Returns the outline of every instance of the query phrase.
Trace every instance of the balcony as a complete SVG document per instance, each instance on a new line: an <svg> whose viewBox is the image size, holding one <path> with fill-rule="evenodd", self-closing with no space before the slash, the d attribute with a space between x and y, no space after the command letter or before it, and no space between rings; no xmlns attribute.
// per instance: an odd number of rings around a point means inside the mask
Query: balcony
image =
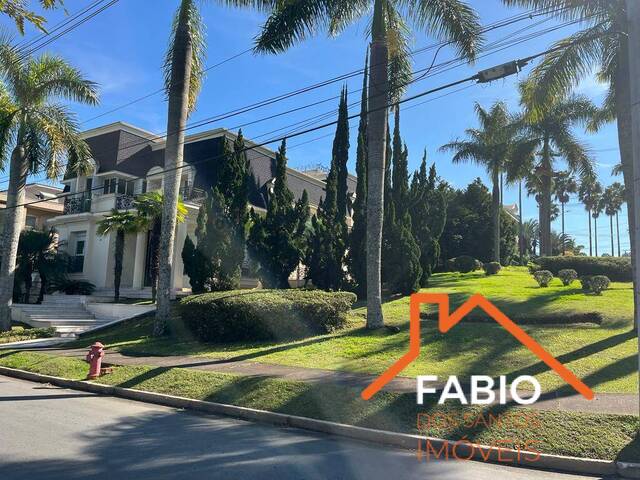
<svg viewBox="0 0 640 480"><path fill-rule="evenodd" d="M136 208L134 207L135 197L132 195L117 195L115 203L115 208L118 210L130 210Z"/></svg>
<svg viewBox="0 0 640 480"><path fill-rule="evenodd" d="M91 196L83 194L80 195L72 195L65 197L63 211L63 215L67 215L91 212Z"/></svg>
<svg viewBox="0 0 640 480"><path fill-rule="evenodd" d="M204 199L206 195L205 191L201 189L191 187L188 185L182 185L179 192L181 198L183 202L187 202L196 204L200 204Z"/></svg>

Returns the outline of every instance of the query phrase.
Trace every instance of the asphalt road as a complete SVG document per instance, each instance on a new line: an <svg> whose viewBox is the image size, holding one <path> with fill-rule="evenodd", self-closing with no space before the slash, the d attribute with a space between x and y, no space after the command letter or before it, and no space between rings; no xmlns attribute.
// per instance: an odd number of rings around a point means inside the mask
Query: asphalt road
<svg viewBox="0 0 640 480"><path fill-rule="evenodd" d="M32 383L0 376L0 478L4 480L29 479L200 479L346 479L531 480L576 480L592 478L490 465L476 462L419 462L412 453L294 429L278 428L221 417L192 414L174 409Z"/></svg>

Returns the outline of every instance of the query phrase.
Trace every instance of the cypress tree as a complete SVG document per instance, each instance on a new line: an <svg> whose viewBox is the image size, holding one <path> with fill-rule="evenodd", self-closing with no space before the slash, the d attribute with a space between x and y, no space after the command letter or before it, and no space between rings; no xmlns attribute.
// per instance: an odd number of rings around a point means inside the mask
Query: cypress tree
<svg viewBox="0 0 640 480"><path fill-rule="evenodd" d="M289 288L289 277L299 264L303 257L306 243L305 232L309 214L308 196L306 190L298 201L294 205L294 197L287 184L286 173L286 142L284 139L275 158L275 179L273 193L269 198L266 215L262 216L252 209L250 215L252 224L247 241L250 254L259 264L258 274L264 286L271 288Z"/></svg>
<svg viewBox="0 0 640 480"><path fill-rule="evenodd" d="M418 289L423 270L420 265L420 248L413 235L411 218L408 211L408 151L401 138L399 120L399 108L396 108L394 121L393 149L390 153L391 165L387 165L387 174L392 179L385 178L385 195L390 196L385 203L386 207L383 229L383 280L390 292L408 294Z"/></svg>
<svg viewBox="0 0 640 480"><path fill-rule="evenodd" d="M348 264L355 291L360 298L366 296L366 209L367 183L367 107L368 85L368 54L365 61L358 133L356 157L356 174L357 178L356 195L353 207L353 222L349 244Z"/></svg>
<svg viewBox="0 0 640 480"><path fill-rule="evenodd" d="M185 264L185 270L196 289L212 290L216 291L237 288L240 278L245 249L245 228L248 217L247 209L248 199L247 183L248 173L248 164L241 130L233 144L233 151L225 137L222 141L222 161L219 166L215 182L200 208L196 230L197 246L192 249L193 243L190 238L191 246L186 241L183 250L183 260Z"/></svg>
<svg viewBox="0 0 640 480"><path fill-rule="evenodd" d="M346 258L348 231L346 223L347 193L347 166L349 142L347 96L346 89L343 89L340 101L338 120L333 145L331 166L326 181L325 199L312 220L312 227L309 237L309 245L308 252L305 262L308 268L308 278L319 288L327 290L337 290L343 288L345 281L345 274L344 265Z"/></svg>
<svg viewBox="0 0 640 480"><path fill-rule="evenodd" d="M437 177L435 164L431 166L428 175L426 165L426 149L419 170L414 173L410 191L409 212L412 218L412 232L420 250L420 264L422 271L420 286L426 287L433 270L436 266L440 256L440 247L439 240L443 232L446 221L446 203L444 195L436 186Z"/></svg>
<svg viewBox="0 0 640 480"><path fill-rule="evenodd" d="M347 177L348 179L348 171L347 167L350 144L349 139L348 100L348 95L346 85L342 90L338 113L338 118L337 122L336 133L333 144L332 155L332 162L335 161L337 173L336 174L337 215L342 219L346 218L347 212L348 188Z"/></svg>

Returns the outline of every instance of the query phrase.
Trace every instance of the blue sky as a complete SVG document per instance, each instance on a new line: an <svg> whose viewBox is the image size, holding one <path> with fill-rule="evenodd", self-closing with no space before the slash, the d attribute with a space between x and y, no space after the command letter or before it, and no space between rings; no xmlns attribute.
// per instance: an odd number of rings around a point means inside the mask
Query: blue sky
<svg viewBox="0 0 640 480"><path fill-rule="evenodd" d="M50 45L47 50L61 55L83 70L87 77L99 83L101 90L101 106L92 108L74 106L84 130L121 119L160 134L166 130L166 104L162 93L93 121L92 118L162 87L162 63L177 0L121 1ZM367 25L366 19L336 38L328 38L322 33L278 56L258 56L248 53L208 72L196 111L190 117L190 123L204 119L361 68L364 60ZM417 168L426 147L429 162L435 162L440 176L455 186L462 187L478 176L488 183L486 172L473 165L451 165L450 155L437 152L441 145L463 135L464 129L475 126L474 101L489 107L495 100L505 100L514 111L518 108L517 82L526 76L531 67L526 67L519 76L484 85L472 85L462 90L454 88L406 104L401 113L401 130L410 152L410 170ZM219 127L233 128L301 105L327 100L319 105L277 118L247 126L243 130L246 137L263 141L277 136L268 132L335 109L341 85L336 83L270 106L207 125L191 132ZM213 65L250 47L263 19L262 14L218 6L213 2L203 2L202 10L207 29L208 65ZM569 26L481 58L473 67L464 65L415 83L408 88L410 95L465 77L479 70L545 50L554 41L571 33L575 27ZM329 164L333 127L289 140L289 163L295 169ZM576 130L592 150L601 182L606 185L616 180L610 176L611 167L619 162L615 124L594 136ZM566 213L567 232L575 236L580 244L588 246L587 214L576 198L572 198ZM499 0L471 0L485 25L518 14L518 9L506 9ZM507 39L523 27L531 27L523 35L557 25L553 20L537 25L544 17L537 17L488 33L487 42ZM607 87L589 78L577 88L599 104ZM602 216L598 223L600 252L609 251L608 221ZM434 50L414 55L414 67L420 70L433 62ZM359 102L360 76L347 80L351 102ZM434 39L418 32L412 45L415 49L434 43ZM524 207L524 219L537 217L535 201L527 198ZM73 13L88 5L89 1L66 0L67 11ZM623 251L629 248L625 213L620 215ZM438 54L436 64L456 57L454 50L444 48ZM62 12L47 13L50 26L64 19ZM507 189L504 203L517 202L517 189ZM352 135L350 169L354 170L356 138ZM38 33L32 29L27 31L26 40L36 37ZM1 23L12 31L16 30L5 18ZM553 227L560 230L559 219ZM357 113L357 106L349 113ZM6 171L0 179L6 180Z"/></svg>

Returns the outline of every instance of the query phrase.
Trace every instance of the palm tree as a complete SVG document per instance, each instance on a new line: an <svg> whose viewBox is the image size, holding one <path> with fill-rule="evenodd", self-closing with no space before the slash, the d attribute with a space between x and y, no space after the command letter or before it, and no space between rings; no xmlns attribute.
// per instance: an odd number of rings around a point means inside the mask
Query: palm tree
<svg viewBox="0 0 640 480"><path fill-rule="evenodd" d="M522 192L523 194L523 184L526 180L532 170L533 158L531 155L524 156L516 152L509 157L505 168L506 172L506 181L508 185L518 184L518 208L519 214L518 218L519 226L519 240L518 242L519 248L520 265L524 265L524 257L526 248L524 229Z"/></svg>
<svg viewBox="0 0 640 480"><path fill-rule="evenodd" d="M570 201L570 194L576 193L578 186L572 173L568 171L560 171L555 174L553 181L555 198L561 204L561 234L564 239L565 236L565 205ZM566 253L563 248L562 255ZM564 242L563 244L562 243L564 249Z"/></svg>
<svg viewBox="0 0 640 480"><path fill-rule="evenodd" d="M64 105L59 102L63 99L93 105L99 103L95 84L85 79L80 72L60 57L45 54L37 58L25 57L9 44L3 42L0 46L0 73L5 81L0 86L0 156L3 160L10 157L10 167L6 209L4 213L4 224L0 273L0 330L7 330L10 326L10 308L13 289L16 259L19 237L24 219L25 186L28 175L43 173L50 179L57 179L62 172L65 156L68 157L67 170L78 174L88 171L91 154L88 145L79 137L76 116Z"/></svg>
<svg viewBox="0 0 640 480"><path fill-rule="evenodd" d="M97 227L97 234L101 236L105 236L115 232L114 279L114 301L118 303L120 295L120 288L123 265L123 260L125 241L125 235L129 233L135 233L140 231L144 225L141 216L129 211L120 211L114 208L110 214L98 222Z"/></svg>
<svg viewBox="0 0 640 480"><path fill-rule="evenodd" d="M613 218L616 217L616 224L618 252L618 256L620 256L620 249L619 228L618 215L624 202L624 187L619 182L615 182L606 188L603 195L604 209L605 214L610 217L610 229L611 251L611 255L615 256L614 237Z"/></svg>
<svg viewBox="0 0 640 480"><path fill-rule="evenodd" d="M492 261L500 262L500 224L501 202L501 174L505 170L515 142L514 127L506 106L503 102L497 102L487 111L476 102L475 107L476 114L480 122L480 129L466 129L467 140L457 140L444 145L439 150L444 151L451 151L455 152L452 162L457 163L472 161L485 167L492 181L492 204L491 208L493 240L492 255Z"/></svg>
<svg viewBox="0 0 640 480"><path fill-rule="evenodd" d="M605 208L605 203L604 198L602 193L597 193L594 199L594 204L592 208L591 214L594 220L594 242L595 256L598 257L598 241L597 220Z"/></svg>
<svg viewBox="0 0 640 480"><path fill-rule="evenodd" d="M32 230L23 230L20 235L17 257L16 268L16 276L18 283L23 283L25 288L22 297L15 300L25 303L29 303L32 285L32 274L38 272L40 276L41 286L38 302L42 302L42 297L46 288L48 275L50 269L47 268L52 261L52 257L57 254L57 235L53 229L48 231ZM65 270L58 268L58 274L63 274ZM66 264L62 265L57 261L57 266L65 268Z"/></svg>
<svg viewBox="0 0 640 480"><path fill-rule="evenodd" d="M462 55L471 60L475 57L479 47L481 27L476 13L461 0L425 1L409 0L312 0L300 2L277 2L256 41L256 50L262 52L279 53L323 29L334 36L342 32L345 28L365 15L373 14L370 24L369 85L367 108L367 137L368 146L367 193L367 328L381 328L384 324L381 305L381 253L384 193L384 178L386 155L388 101L398 99L411 76L408 19L417 30L425 31L453 44Z"/></svg>
<svg viewBox="0 0 640 480"><path fill-rule="evenodd" d="M164 331L170 316L171 279L175 238L176 218L179 200L179 191L183 161L185 128L188 117L195 109L197 98L200 91L204 73L205 40L204 27L196 0L181 0L174 18L171 38L164 65L165 79L165 89L168 101L167 132L164 159L164 197L166 201L163 208L159 246L160 256L163 260L160 264L158 283L159 296L154 327L154 335L161 335ZM275 0L219 0L222 4L256 8L264 10L279 2Z"/></svg>
<svg viewBox="0 0 640 480"><path fill-rule="evenodd" d="M589 255L593 256L593 246L592 233L591 218L593 209L596 207L599 197L602 192L602 185L592 176L586 176L581 179L581 181L578 193L580 201L583 203L588 214L589 229Z"/></svg>
<svg viewBox="0 0 640 480"><path fill-rule="evenodd" d="M575 136L570 129L577 124L586 123L591 119L597 109L587 97L574 95L567 98L556 99L544 106L531 107L536 85L530 79L520 84L521 103L525 108L521 127L526 137L537 146L537 153L540 159L535 170L535 174L540 180L540 207L541 255L550 255L551 215L551 204L553 177L556 158L560 157L564 158L571 172L577 172L582 176L593 172L592 161L587 152L587 148Z"/></svg>
<svg viewBox="0 0 640 480"><path fill-rule="evenodd" d="M531 219L523 222L523 242L527 252L529 256L534 256L536 252L539 235L538 221Z"/></svg>
<svg viewBox="0 0 640 480"><path fill-rule="evenodd" d="M596 70L598 79L609 84L609 89L602 109L594 118L590 127L595 130L606 122L616 120L619 145L630 235L632 264L635 256L634 238L635 232L635 215L633 206L634 190L633 150L631 130L631 91L629 61L628 29L626 0L503 0L504 4L539 9L547 9L561 19L581 22L584 28L555 43L543 60L532 72L538 86L535 96L537 104L545 105L550 97L562 97L582 80L590 76ZM634 296L634 318L637 323L638 313L637 296Z"/></svg>
<svg viewBox="0 0 640 480"><path fill-rule="evenodd" d="M137 211L139 215L142 228L150 230L149 242L150 256L151 260L150 265L150 272L152 288L152 299L154 302L159 298L157 285L159 280L159 272L162 265L166 259L160 261L161 257L160 242L162 227L165 199L163 193L156 191L152 191L138 196L134 202L134 207ZM175 218L176 224L184 222L188 212L179 198ZM164 323L162 332L164 332L165 325Z"/></svg>

